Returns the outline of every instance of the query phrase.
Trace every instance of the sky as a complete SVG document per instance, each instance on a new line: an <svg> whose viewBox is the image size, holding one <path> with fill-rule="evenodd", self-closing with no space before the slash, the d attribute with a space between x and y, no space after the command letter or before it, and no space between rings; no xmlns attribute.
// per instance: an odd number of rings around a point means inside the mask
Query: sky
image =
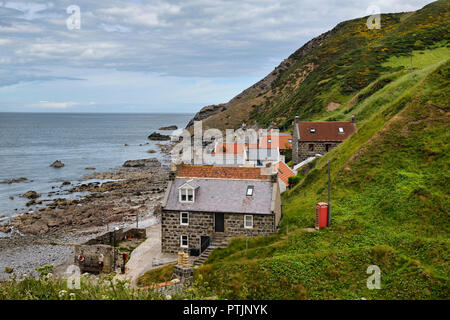
<svg viewBox="0 0 450 320"><path fill-rule="evenodd" d="M277 65L305 43L343 21L372 14L370 7L377 6L382 13L411 11L419 9L432 1L422 0L192 0L157 1L134 0L6 1L0 0L0 112L122 112L195 113L204 105L224 103L271 72Z"/></svg>

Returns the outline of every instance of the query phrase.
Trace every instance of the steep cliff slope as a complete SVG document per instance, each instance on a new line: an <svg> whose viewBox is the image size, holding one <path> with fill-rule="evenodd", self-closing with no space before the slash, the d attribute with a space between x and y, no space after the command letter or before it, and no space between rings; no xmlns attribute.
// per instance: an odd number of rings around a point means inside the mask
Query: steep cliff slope
<svg viewBox="0 0 450 320"><path fill-rule="evenodd" d="M315 163L299 184L283 195L283 219L277 235L250 239L247 253L245 239L235 239L227 248L214 250L207 263L196 271L198 286L206 294L232 299L448 299L450 295L450 225L448 185L450 181L449 159L450 153L450 51L447 44L449 15L449 1L437 1L414 13L402 15L383 15L384 29L374 36L363 30L364 19L341 24L321 46L328 54L312 50L274 82L274 91L279 93L253 117L264 123L274 118L280 126L286 126L297 112L303 119L348 119L351 114L356 114L358 130L354 135ZM331 161L332 226L317 232L308 232L314 225L314 210L316 202L327 201L327 160ZM381 270L381 290L369 290L366 285L369 265L377 265ZM294 85L294 71L308 63L314 63L314 69L299 86ZM411 54L414 70L410 70ZM287 225L290 234L286 238Z"/></svg>
<svg viewBox="0 0 450 320"><path fill-rule="evenodd" d="M298 114L303 120L328 119L337 119L333 112L355 102L352 97L382 75L398 70L397 66L386 65L385 62L394 56L409 56L413 50L422 50L448 38L450 1L437 1L416 12L393 14L383 14L381 18L381 29L368 29L366 25L367 17L341 23L332 30L310 41L285 60L269 75L228 102L214 108L207 107L208 112L201 112L195 116L197 120L204 120L204 128L236 128L244 121L251 124L256 121L266 126L273 122L283 129L290 129L293 118ZM339 114L339 119L349 119L349 114Z"/></svg>

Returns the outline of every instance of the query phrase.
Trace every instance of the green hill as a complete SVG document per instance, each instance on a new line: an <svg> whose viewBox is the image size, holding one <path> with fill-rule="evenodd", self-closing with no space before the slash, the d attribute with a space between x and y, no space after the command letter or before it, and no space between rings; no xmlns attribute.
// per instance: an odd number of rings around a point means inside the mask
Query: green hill
<svg viewBox="0 0 450 320"><path fill-rule="evenodd" d="M234 122L257 120L265 125L273 121L283 128L288 129L296 113L303 119L326 120L349 119L351 114L356 114L358 130L353 136L312 165L311 169L296 187L283 194L283 217L279 233L273 236L250 239L247 253L244 239L235 239L227 248L214 250L206 264L196 270L197 286L203 295L231 299L448 299L450 295L449 244L450 225L449 210L449 103L450 50L447 43L450 1L437 1L414 13L382 15L382 30L367 30L363 18L342 23L331 32L320 46L303 55L292 54L296 61L275 80L264 104L254 107L257 112L249 112L249 119L238 119ZM314 224L314 209L317 202L327 200L327 160L331 160L332 200L332 226L317 232L307 232ZM366 285L368 265L378 265L381 270L381 290L369 290ZM316 67L307 76L296 82L302 68L311 63ZM333 110L327 109L331 101L340 105ZM219 114L205 121L212 124ZM411 53L414 71L410 71ZM290 235L286 238L286 223Z"/></svg>
<svg viewBox="0 0 450 320"><path fill-rule="evenodd" d="M267 237L249 238L247 251L245 238L234 239L228 247L214 250L205 264L194 270L194 287L185 291L189 298L260 299L450 299L450 221L449 217L450 151L450 49L448 44L450 13L450 0L433 2L417 12L382 15L382 29L368 31L365 18L344 22L331 31L314 39L292 55L269 75L228 103L207 109L204 127L238 126L244 121L251 123L257 121L265 125L273 122L288 130L296 113L304 120L348 120L352 114L356 114L357 132L325 156L312 163L308 172L300 175L300 183L283 194L283 216L278 234ZM62 281L51 283L29 279L21 282L0 283L0 299L36 298L55 299L66 284ZM90 299L148 299L165 297L142 290L130 290L122 282L117 286L94 286L80 292L77 298ZM330 227L312 233L308 228L314 227L315 203L327 200L327 161L331 163L332 222ZM142 285L169 280L172 274L173 265L147 272L138 282ZM366 285L369 265L377 265L381 271L381 289L369 290Z"/></svg>
<svg viewBox="0 0 450 320"><path fill-rule="evenodd" d="M352 98L361 90L380 77L402 69L410 69L410 52L415 51L413 59L413 68L421 68L426 62L421 57L421 51L438 46L446 48L437 55L449 55L447 44L450 16L450 1L436 1L415 12L392 14L382 14L381 19L381 29L368 29L366 25L367 17L341 23L332 30L310 41L280 64L272 73L225 104L219 105L204 121L204 127L221 129L240 126L244 121L250 124L257 122L265 126L274 123L282 129L290 130L295 115L299 115L302 120L336 120L349 119L350 115L341 111L355 102Z"/></svg>

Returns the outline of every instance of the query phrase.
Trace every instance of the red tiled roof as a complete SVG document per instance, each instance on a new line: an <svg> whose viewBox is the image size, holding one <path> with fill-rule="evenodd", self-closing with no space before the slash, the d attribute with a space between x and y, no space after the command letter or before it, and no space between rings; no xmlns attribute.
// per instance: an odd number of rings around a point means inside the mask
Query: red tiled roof
<svg viewBox="0 0 450 320"><path fill-rule="evenodd" d="M216 147L215 152L217 154L241 154L244 152L245 148L245 144L241 143L225 143L219 142Z"/></svg>
<svg viewBox="0 0 450 320"><path fill-rule="evenodd" d="M270 135L261 137L260 142L260 146L267 146L267 148L278 148L281 150L287 149L291 149L292 147L292 136L290 135L286 135L282 134L284 135ZM268 142L268 139L271 139L271 143ZM291 142L288 141L291 140Z"/></svg>
<svg viewBox="0 0 450 320"><path fill-rule="evenodd" d="M291 177L296 176L295 172L292 171L284 162L280 161L278 163L278 167L277 171L278 175L278 178L282 180L285 185L288 186L289 184L289 177Z"/></svg>
<svg viewBox="0 0 450 320"><path fill-rule="evenodd" d="M263 175L261 168L255 167L239 167L211 166L204 166L184 165L180 170L179 168L177 175L178 177L201 178L210 178L231 179L254 180L265 180L270 179L270 175Z"/></svg>
<svg viewBox="0 0 450 320"><path fill-rule="evenodd" d="M319 141L342 141L344 140L356 131L355 124L351 122L341 121L309 122L303 121L298 123L299 134L300 136L300 141L312 141L310 142ZM344 132L342 133L339 132L339 128L342 128ZM314 133L311 132L311 128L315 129Z"/></svg>

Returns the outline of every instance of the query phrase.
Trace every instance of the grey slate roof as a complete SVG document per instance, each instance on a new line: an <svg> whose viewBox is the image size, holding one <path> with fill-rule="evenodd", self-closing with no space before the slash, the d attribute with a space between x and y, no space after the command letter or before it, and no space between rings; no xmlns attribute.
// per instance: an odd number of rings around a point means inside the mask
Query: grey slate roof
<svg viewBox="0 0 450 320"><path fill-rule="evenodd" d="M273 185L272 181L254 180L211 179L194 178L195 181L199 187L195 192L195 203L183 203L179 202L179 187L192 178L183 178L177 177L170 187L169 193L166 204L163 208L163 210L221 212L228 213L271 214L271 205L273 193ZM254 186L253 196L246 196L247 186Z"/></svg>

